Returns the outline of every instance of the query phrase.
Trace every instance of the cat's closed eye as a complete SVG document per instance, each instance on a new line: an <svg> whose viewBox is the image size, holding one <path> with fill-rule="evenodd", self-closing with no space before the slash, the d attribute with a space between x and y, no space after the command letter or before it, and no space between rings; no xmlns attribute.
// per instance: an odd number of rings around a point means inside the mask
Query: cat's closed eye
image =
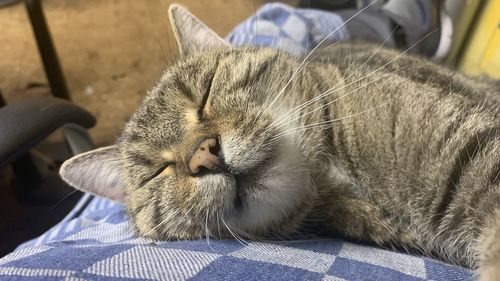
<svg viewBox="0 0 500 281"><path fill-rule="evenodd" d="M214 77L213 75L209 80L208 83L208 85L204 94L202 100L201 104L197 112L198 117L200 120L203 119L204 115L205 107L206 107L212 86L212 85Z"/></svg>
<svg viewBox="0 0 500 281"><path fill-rule="evenodd" d="M154 173L153 173L143 181L143 184L145 184L149 182L157 177L161 174L165 173L167 170L168 169L172 169L172 166L176 164L173 162L166 162L162 164L158 169L154 170Z"/></svg>

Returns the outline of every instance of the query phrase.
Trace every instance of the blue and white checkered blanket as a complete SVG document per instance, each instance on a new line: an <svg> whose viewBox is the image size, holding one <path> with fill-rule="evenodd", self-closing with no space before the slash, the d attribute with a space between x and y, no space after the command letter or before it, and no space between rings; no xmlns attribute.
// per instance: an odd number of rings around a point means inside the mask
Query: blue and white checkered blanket
<svg viewBox="0 0 500 281"><path fill-rule="evenodd" d="M297 56L302 56L324 40L322 46L342 41L348 40L349 36L346 28L344 27L342 18L336 14L319 10L294 8L280 3L273 3L265 5L255 13L257 14L239 25L225 38L236 46L248 45L273 47L290 53Z"/></svg>
<svg viewBox="0 0 500 281"><path fill-rule="evenodd" d="M21 246L14 252L0 260L0 280L178 280L378 280L472 280L470 271L427 258L395 252L369 246L359 245L336 239L315 239L292 241L260 242L248 242L232 240L209 240L158 242L134 236L131 226L127 219L122 205L100 198L93 198L87 195L67 218L39 238L28 242ZM81 207L90 201L86 208ZM83 210L77 217L73 216Z"/></svg>
<svg viewBox="0 0 500 281"><path fill-rule="evenodd" d="M296 241L250 242L231 240L210 240L158 242L135 236L122 205L100 198L94 198L87 194L63 221L41 236L20 246L16 251L0 259L0 280L152 280L371 280L472 280L472 272L468 270L423 257L390 251L370 246L355 244L336 239L311 239ZM321 36L338 27L341 23L336 15L320 11L295 10L283 5L271 4L263 7L258 13L258 19L254 16L236 28L228 38L237 45L249 44L279 46L299 55L321 40ZM259 36L253 36L255 23L259 23ZM332 40L343 40L342 34Z"/></svg>

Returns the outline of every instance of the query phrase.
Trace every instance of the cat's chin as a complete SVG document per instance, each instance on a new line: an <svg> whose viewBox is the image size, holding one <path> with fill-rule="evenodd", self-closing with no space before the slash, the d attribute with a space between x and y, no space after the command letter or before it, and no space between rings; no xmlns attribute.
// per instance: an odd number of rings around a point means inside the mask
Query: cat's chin
<svg viewBox="0 0 500 281"><path fill-rule="evenodd" d="M198 186L204 198L210 198L211 203L205 207L212 210L217 210L217 219L223 218L227 224L242 235L258 237L271 235L278 232L282 234L293 230L293 225L300 223L308 207L308 202L312 202L315 195L310 173L305 168L299 156L283 153L275 160L265 165L259 172L250 174L234 174L226 173L207 175L202 179ZM215 228L222 227L215 222L211 224Z"/></svg>
<svg viewBox="0 0 500 281"><path fill-rule="evenodd" d="M316 194L310 173L300 155L280 151L277 158L270 162L256 174L239 176L235 177L235 186L237 190L232 213L227 214L241 230L252 235L261 236L272 236L274 232L283 234L294 230L295 225L301 222Z"/></svg>

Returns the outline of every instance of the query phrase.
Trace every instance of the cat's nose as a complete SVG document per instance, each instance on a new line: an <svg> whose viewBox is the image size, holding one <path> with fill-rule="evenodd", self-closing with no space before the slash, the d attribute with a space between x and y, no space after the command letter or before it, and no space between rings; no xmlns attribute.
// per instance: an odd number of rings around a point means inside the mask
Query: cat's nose
<svg viewBox="0 0 500 281"><path fill-rule="evenodd" d="M218 147L218 143L216 138L207 138L199 143L199 144L188 163L189 170L194 174L198 174L203 168L213 171L218 171L221 165L221 161L217 154Z"/></svg>

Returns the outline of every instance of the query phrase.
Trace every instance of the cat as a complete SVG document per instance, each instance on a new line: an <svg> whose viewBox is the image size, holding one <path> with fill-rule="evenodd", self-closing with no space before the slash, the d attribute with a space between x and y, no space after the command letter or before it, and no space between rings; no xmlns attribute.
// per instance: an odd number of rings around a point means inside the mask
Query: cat
<svg viewBox="0 0 500 281"><path fill-rule="evenodd" d="M181 6L172 5L169 12L181 54L179 61L169 67L127 124L116 144L77 155L64 163L60 171L62 178L76 188L124 203L138 235L162 240L203 238L207 236L225 238L241 236L251 239L286 237L311 224L349 239L372 242L384 247L404 248L470 268L479 268L481 280L496 280L500 272L500 90L487 79L470 78L421 58L403 52L362 43L344 43L316 50L313 55L300 59L274 49L251 47L231 47L212 30Z"/></svg>

